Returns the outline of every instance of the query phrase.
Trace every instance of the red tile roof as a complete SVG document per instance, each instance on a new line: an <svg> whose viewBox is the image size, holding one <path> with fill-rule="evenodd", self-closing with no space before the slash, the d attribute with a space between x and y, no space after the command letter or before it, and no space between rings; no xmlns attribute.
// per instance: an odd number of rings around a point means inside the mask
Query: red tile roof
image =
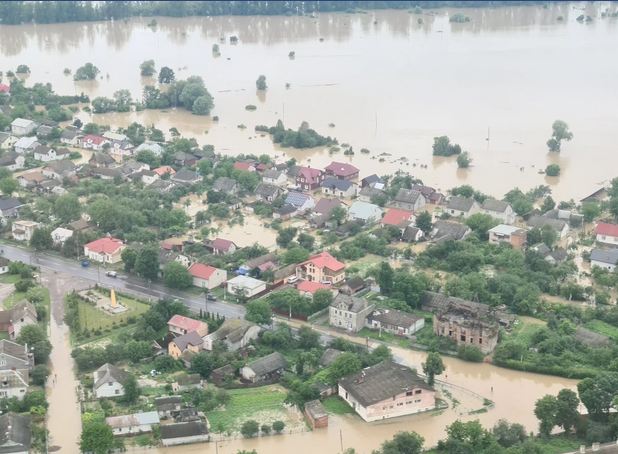
<svg viewBox="0 0 618 454"><path fill-rule="evenodd" d="M204 264L200 263L195 263L190 266L188 270L191 275L198 278L203 279L209 279L212 275L217 269L209 265Z"/></svg>
<svg viewBox="0 0 618 454"><path fill-rule="evenodd" d="M110 237L104 237L86 244L85 247L89 250L93 252L98 253L112 254L118 251L123 245L122 240Z"/></svg>
<svg viewBox="0 0 618 454"><path fill-rule="evenodd" d="M303 263L311 263L318 268L327 268L333 271L339 271L344 269L345 265L341 262L340 262L327 252L323 252L308 258L310 259Z"/></svg>
<svg viewBox="0 0 618 454"><path fill-rule="evenodd" d="M252 171L252 169L256 169L255 168L252 163L248 162L235 162L233 166L235 168L234 169L246 171Z"/></svg>
<svg viewBox="0 0 618 454"><path fill-rule="evenodd" d="M598 234L608 236L618 237L618 225L614 224L606 223L602 223L602 222L596 225L596 234Z"/></svg>
<svg viewBox="0 0 618 454"><path fill-rule="evenodd" d="M352 165L348 163L336 162L334 161L325 168L326 172L336 176L345 177L349 177L353 175L358 174L359 169Z"/></svg>
<svg viewBox="0 0 618 454"><path fill-rule="evenodd" d="M330 289L330 286L328 285L317 282L307 281L306 280L298 283L296 287L299 292L302 292L314 294L317 291L323 289Z"/></svg>
<svg viewBox="0 0 618 454"><path fill-rule="evenodd" d="M174 169L170 166L165 165L154 169L152 170L160 176L162 176L168 173L171 175L173 175L176 173Z"/></svg>
<svg viewBox="0 0 618 454"><path fill-rule="evenodd" d="M4 84L0 84L0 93L8 93L10 91L10 87L8 85Z"/></svg>
<svg viewBox="0 0 618 454"><path fill-rule="evenodd" d="M232 241L224 239L218 238L217 238L211 242L213 249L219 250L222 251L228 251L234 243Z"/></svg>
<svg viewBox="0 0 618 454"><path fill-rule="evenodd" d="M306 182L310 184L317 183L319 182L319 178L323 172L321 170L314 168L304 167L300 167L298 171L297 176L305 178Z"/></svg>
<svg viewBox="0 0 618 454"><path fill-rule="evenodd" d="M96 145L100 145L102 143L107 140L104 137L90 134L83 137L82 142L88 143L92 143Z"/></svg>
<svg viewBox="0 0 618 454"><path fill-rule="evenodd" d="M188 333L192 331L200 331L204 324L204 322L187 317L180 315L176 314L168 321L168 325L172 325L180 328L184 330Z"/></svg>
<svg viewBox="0 0 618 454"><path fill-rule="evenodd" d="M412 212L405 210L390 208L386 213L382 219L381 224L386 225L396 226L398 227L410 221L411 217L414 216Z"/></svg>

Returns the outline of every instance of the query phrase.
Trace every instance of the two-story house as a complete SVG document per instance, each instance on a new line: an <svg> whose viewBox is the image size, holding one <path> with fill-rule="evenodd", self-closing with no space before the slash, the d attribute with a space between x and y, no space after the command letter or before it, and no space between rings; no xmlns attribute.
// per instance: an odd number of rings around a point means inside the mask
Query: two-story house
<svg viewBox="0 0 618 454"><path fill-rule="evenodd" d="M300 167L296 175L296 186L304 191L313 191L318 189L324 179L324 173L319 169L312 168L308 167Z"/></svg>
<svg viewBox="0 0 618 454"><path fill-rule="evenodd" d="M374 310L374 305L369 303L366 299L347 295L340 293L334 299L329 308L329 323L331 326L347 330L353 332L358 332L365 326L367 316Z"/></svg>
<svg viewBox="0 0 618 454"><path fill-rule="evenodd" d="M301 263L296 266L296 275L299 279L322 283L337 284L341 282L345 279L345 265L336 259L328 252L324 251L311 257L306 261Z"/></svg>

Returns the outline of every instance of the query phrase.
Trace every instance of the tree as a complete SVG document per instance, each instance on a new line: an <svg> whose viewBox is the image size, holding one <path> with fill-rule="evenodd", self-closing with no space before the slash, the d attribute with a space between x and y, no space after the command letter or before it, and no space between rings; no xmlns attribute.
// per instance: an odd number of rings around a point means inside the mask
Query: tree
<svg viewBox="0 0 618 454"><path fill-rule="evenodd" d="M447 435L446 440L440 440L438 444L438 452L458 454L496 453L501 451L495 439L489 431L485 430L478 420L465 422L456 421L446 428Z"/></svg>
<svg viewBox="0 0 618 454"><path fill-rule="evenodd" d="M95 80L100 71L96 66L91 63L86 63L86 64L78 68L74 75L74 81L87 80Z"/></svg>
<svg viewBox="0 0 618 454"><path fill-rule="evenodd" d="M126 379L123 384L124 389L124 393L123 400L127 403L132 404L136 402L140 394L140 390L136 379L133 375L129 375Z"/></svg>
<svg viewBox="0 0 618 454"><path fill-rule="evenodd" d="M135 264L137 257L137 250L130 248L125 248L121 253L121 258L124 264L125 271L130 272L134 269Z"/></svg>
<svg viewBox="0 0 618 454"><path fill-rule="evenodd" d="M250 302L246 305L246 310L245 319L261 325L268 325L271 323L272 315L272 311L270 305L266 300L262 299L258 299Z"/></svg>
<svg viewBox="0 0 618 454"><path fill-rule="evenodd" d="M598 203L592 202L584 202L581 207L581 211L584 217L584 222L591 222L595 219L601 214L601 210Z"/></svg>
<svg viewBox="0 0 618 454"><path fill-rule="evenodd" d="M261 432L266 435L270 434L271 430L272 430L271 426L266 424L262 424L261 428Z"/></svg>
<svg viewBox="0 0 618 454"><path fill-rule="evenodd" d="M81 205L76 195L70 194L64 194L57 198L54 204L54 214L64 223L68 223L77 219L78 219L81 214Z"/></svg>
<svg viewBox="0 0 618 454"><path fill-rule="evenodd" d="M273 430L277 433L281 433L284 429L285 428L285 424L283 421L277 420L278 421L274 421L272 425Z"/></svg>
<svg viewBox="0 0 618 454"><path fill-rule="evenodd" d="M463 152L457 156L457 163L459 168L468 168L470 165L472 161L467 151Z"/></svg>
<svg viewBox="0 0 618 454"><path fill-rule="evenodd" d="M167 287L177 289L188 289L193 283L193 278L187 269L181 264L175 261L172 261L165 265L163 272L164 283Z"/></svg>
<svg viewBox="0 0 618 454"><path fill-rule="evenodd" d="M297 241L301 247L308 250L312 250L315 242L315 237L305 233L300 233L297 238Z"/></svg>
<svg viewBox="0 0 618 454"><path fill-rule="evenodd" d="M16 73L19 74L28 74L31 72L29 66L28 66L24 64L21 64L17 66Z"/></svg>
<svg viewBox="0 0 618 454"><path fill-rule="evenodd" d="M380 449L372 452L374 454L421 454L423 451L424 438L415 432L399 432L394 435L393 439L383 442Z"/></svg>
<svg viewBox="0 0 618 454"><path fill-rule="evenodd" d="M35 385L44 387L49 373L49 368L43 364L39 364L32 369L31 374L32 381Z"/></svg>
<svg viewBox="0 0 618 454"><path fill-rule="evenodd" d="M557 238L557 234L555 230L550 226L546 225L541 228L541 238L542 242L546 244L548 247L552 247L555 242L556 242Z"/></svg>
<svg viewBox="0 0 618 454"><path fill-rule="evenodd" d="M314 293L313 298L313 304L314 308L318 311L323 309L329 307L333 300L333 294L331 290L327 289L319 289Z"/></svg>
<svg viewBox="0 0 618 454"><path fill-rule="evenodd" d="M51 236L51 231L47 228L35 228L32 234L30 241L30 246L39 251L53 248L53 240Z"/></svg>
<svg viewBox="0 0 618 454"><path fill-rule="evenodd" d="M156 72L155 65L155 61L151 59L152 60L147 60L140 64L140 75L148 77L153 76Z"/></svg>
<svg viewBox="0 0 618 454"><path fill-rule="evenodd" d="M561 120L556 120L552 125L552 136L547 142L548 147L550 151L555 152L560 152L561 148L561 144L562 140L570 141L574 137L567 124L567 123Z"/></svg>
<svg viewBox="0 0 618 454"><path fill-rule="evenodd" d="M554 209L556 205L555 202L551 196L547 196L543 201L543 203L541 209L542 212L545 213L549 211Z"/></svg>
<svg viewBox="0 0 618 454"><path fill-rule="evenodd" d="M481 213L475 213L465 220L465 224L482 240L488 240L488 230L489 230L499 224L498 220L487 214Z"/></svg>
<svg viewBox="0 0 618 454"><path fill-rule="evenodd" d="M557 401L557 397L550 395L545 395L545 396L537 400L535 404L534 414L539 421L539 430L542 436L548 437L556 423Z"/></svg>
<svg viewBox="0 0 618 454"><path fill-rule="evenodd" d="M609 412L618 389L618 373L612 372L602 372L593 377L586 378L579 382L577 386L579 397L593 420L604 420Z"/></svg>
<svg viewBox="0 0 618 454"><path fill-rule="evenodd" d="M340 378L360 371L362 367L362 363L358 355L350 352L345 352L337 357L328 369L328 381L334 385Z"/></svg>
<svg viewBox="0 0 618 454"><path fill-rule="evenodd" d="M432 215L426 211L422 211L416 218L416 227L423 231L424 234L427 235L430 233L433 227L432 222Z"/></svg>
<svg viewBox="0 0 618 454"><path fill-rule="evenodd" d="M40 325L27 325L22 328L19 335L16 340L18 344L27 345L32 349L34 358L36 364L42 364L46 363L52 348L51 344L47 338L45 331Z"/></svg>
<svg viewBox="0 0 618 454"><path fill-rule="evenodd" d="M506 419L501 419L492 427L492 432L497 441L502 447L507 448L518 444L524 441L527 437L525 427L517 423L510 424Z"/></svg>
<svg viewBox="0 0 618 454"><path fill-rule="evenodd" d="M260 75L256 81L256 88L259 90L265 90L267 89L266 78L264 75Z"/></svg>
<svg viewBox="0 0 618 454"><path fill-rule="evenodd" d="M240 431L242 435L246 438L250 438L255 436L258 434L260 427L257 421L253 420L246 420L242 425Z"/></svg>
<svg viewBox="0 0 618 454"><path fill-rule="evenodd" d="M560 170L561 172L560 166L556 164L551 164L546 167L545 172L547 176L555 177L560 175Z"/></svg>
<svg viewBox="0 0 618 454"><path fill-rule="evenodd" d="M451 144L448 136L441 136L437 137L434 137L434 143L432 147L433 151L433 155L440 156L450 156L461 153L461 149L460 145L456 144Z"/></svg>
<svg viewBox="0 0 618 454"><path fill-rule="evenodd" d="M102 454L108 454L112 450L114 443L114 436L111 427L102 420L92 420L94 421L85 422L82 431L80 441L80 450L85 453Z"/></svg>
<svg viewBox="0 0 618 454"><path fill-rule="evenodd" d="M292 241L296 236L298 229L293 227L287 227L289 228L284 228L280 230L277 236L276 241L280 247L287 248Z"/></svg>
<svg viewBox="0 0 618 454"><path fill-rule="evenodd" d="M380 287L380 292L385 295L390 295L393 289L394 281L394 272L392 268L388 262L382 262L379 267L378 272L377 278L377 282Z"/></svg>
<svg viewBox="0 0 618 454"><path fill-rule="evenodd" d="M168 84L172 83L175 79L175 75L173 70L171 68L164 66L164 68L163 66L159 72L158 79L158 80L160 84Z"/></svg>
<svg viewBox="0 0 618 454"><path fill-rule="evenodd" d="M426 361L422 365L423 371L427 376L427 381L430 386L433 386L435 382L435 376L441 374L445 369L442 359L437 352L430 352L427 356Z"/></svg>
<svg viewBox="0 0 618 454"><path fill-rule="evenodd" d="M213 98L207 91L206 94L198 97L195 100L192 107L192 113L198 115L209 115L211 111L214 106Z"/></svg>
<svg viewBox="0 0 618 454"><path fill-rule="evenodd" d="M130 91L125 89L122 89L114 92L114 96L115 110L119 112L130 112L131 108L132 99ZM140 141L132 140L135 142L139 142Z"/></svg>
<svg viewBox="0 0 618 454"><path fill-rule="evenodd" d="M6 177L1 179L0 180L0 191L5 195L9 196L18 189L18 185L19 186L17 182L14 178L10 177Z"/></svg>
<svg viewBox="0 0 618 454"><path fill-rule="evenodd" d="M146 279L155 280L157 279L159 272L159 261L158 250L152 246L146 246L138 251L134 268L136 273L140 276Z"/></svg>
<svg viewBox="0 0 618 454"><path fill-rule="evenodd" d="M567 389L561 389L557 396L557 404L555 418L556 424L560 426L568 433L576 424L579 417L578 409L579 401L577 395L574 391Z"/></svg>
<svg viewBox="0 0 618 454"><path fill-rule="evenodd" d="M347 214L346 209L340 206L337 206L331 211L330 216L330 220L336 222L337 224L341 224L346 218Z"/></svg>
<svg viewBox="0 0 618 454"><path fill-rule="evenodd" d="M217 367L215 355L204 351L197 354L192 358L191 363L191 371L199 374L204 378L208 378L213 370Z"/></svg>
<svg viewBox="0 0 618 454"><path fill-rule="evenodd" d="M301 263L308 259L310 254L309 251L301 247L292 247L284 253L283 260L285 264Z"/></svg>
<svg viewBox="0 0 618 454"><path fill-rule="evenodd" d="M317 332L306 326L302 326L298 331L299 347L304 350L310 350L319 347L319 335Z"/></svg>

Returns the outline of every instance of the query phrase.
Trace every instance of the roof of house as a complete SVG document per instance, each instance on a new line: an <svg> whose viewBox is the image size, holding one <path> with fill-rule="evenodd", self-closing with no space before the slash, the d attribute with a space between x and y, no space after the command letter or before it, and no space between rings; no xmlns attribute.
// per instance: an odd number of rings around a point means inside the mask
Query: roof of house
<svg viewBox="0 0 618 454"><path fill-rule="evenodd" d="M44 169L49 169L59 173L64 172L71 171L75 170L76 166L71 160L67 159L58 160L49 162Z"/></svg>
<svg viewBox="0 0 618 454"><path fill-rule="evenodd" d="M486 318L488 317L501 320L508 324L516 320L514 315L486 304L471 301L456 297L446 295L441 293L426 291L422 296L421 301L423 310L430 311L436 313L452 310L462 309L468 312L472 317L479 318Z"/></svg>
<svg viewBox="0 0 618 454"><path fill-rule="evenodd" d="M274 196L282 190L277 186L267 183L260 183L256 188L254 193L263 197L272 197Z"/></svg>
<svg viewBox="0 0 618 454"><path fill-rule="evenodd" d="M239 185L236 180L226 177L220 177L215 180L213 185L213 189L217 191L227 192L231 191Z"/></svg>
<svg viewBox="0 0 618 454"><path fill-rule="evenodd" d="M229 240L220 238L215 238L211 243L212 248L217 250L224 251L229 251L235 244L234 242Z"/></svg>
<svg viewBox="0 0 618 454"><path fill-rule="evenodd" d="M325 168L326 172L334 175L340 177L349 177L359 173L359 169L349 163L345 163L333 161Z"/></svg>
<svg viewBox="0 0 618 454"><path fill-rule="evenodd" d="M370 199L374 196L378 196L384 194L384 190L374 187L369 186L365 186L360 190L359 195L360 196L369 197Z"/></svg>
<svg viewBox="0 0 618 454"><path fill-rule="evenodd" d="M200 375L200 374L195 373L193 374L183 374L177 377L176 382L179 386L185 386L196 385L202 383L202 379Z"/></svg>
<svg viewBox="0 0 618 454"><path fill-rule="evenodd" d="M364 407L372 405L408 391L420 388L433 391L433 388L426 384L424 380L418 376L415 371L408 367L394 362L390 360L385 361L364 369L359 372L343 378L339 381L339 385L349 393Z"/></svg>
<svg viewBox="0 0 618 454"><path fill-rule="evenodd" d="M266 263L275 261L277 258L276 254L272 253L268 253L252 259L246 261L243 266L247 269L251 270L261 265Z"/></svg>
<svg viewBox="0 0 618 454"><path fill-rule="evenodd" d="M618 264L618 249L592 249L590 256L591 261L595 261L612 265Z"/></svg>
<svg viewBox="0 0 618 454"><path fill-rule="evenodd" d="M72 128L67 128L62 131L60 136L62 139L66 139L71 140L80 135L80 131L78 129Z"/></svg>
<svg viewBox="0 0 618 454"><path fill-rule="evenodd" d="M5 84L0 83L0 93L8 93L10 90L10 86Z"/></svg>
<svg viewBox="0 0 618 454"><path fill-rule="evenodd" d="M170 439L192 437L207 435L208 431L206 424L198 421L193 421L189 422L160 425L160 433L161 439Z"/></svg>
<svg viewBox="0 0 618 454"><path fill-rule="evenodd" d="M312 401L306 402L304 406L305 411L314 419L317 419L329 416L324 407L320 401L316 399Z"/></svg>
<svg viewBox="0 0 618 454"><path fill-rule="evenodd" d="M211 334L213 340L217 340L221 341L226 340L232 343L240 341L247 331L252 327L257 326L255 324L243 319L226 319L216 332Z"/></svg>
<svg viewBox="0 0 618 454"><path fill-rule="evenodd" d="M35 147L34 152L36 154L48 154L53 149L45 145L37 145L39 146Z"/></svg>
<svg viewBox="0 0 618 454"><path fill-rule="evenodd" d="M326 367L331 365L337 358L338 357L343 354L343 352L339 350L331 348L327 348L324 352L320 358L319 362L322 366Z"/></svg>
<svg viewBox="0 0 618 454"><path fill-rule="evenodd" d="M452 196L448 201L447 205L447 209L450 209L460 211L467 212L474 206L475 202L474 198L470 198L458 196Z"/></svg>
<svg viewBox="0 0 618 454"><path fill-rule="evenodd" d="M519 227L511 225L505 224L500 224L488 230L488 233L493 233L499 235L511 235L517 232L524 232L525 230Z"/></svg>
<svg viewBox="0 0 618 454"><path fill-rule="evenodd" d="M255 168L254 163L244 161L234 162L233 167L234 169L244 171L249 171L252 169L250 168Z"/></svg>
<svg viewBox="0 0 618 454"><path fill-rule="evenodd" d="M408 327L412 326L422 318L410 313L394 309L376 309L368 316L368 320L375 320L381 322L379 323L400 327Z"/></svg>
<svg viewBox="0 0 618 454"><path fill-rule="evenodd" d="M236 287L240 287L248 289L252 289L257 288L265 284L263 281L251 277L249 276L239 275L227 281L228 284L231 284Z"/></svg>
<svg viewBox="0 0 618 454"><path fill-rule="evenodd" d="M98 167L94 167L90 169L91 175L98 176L104 176L112 178L119 178L123 176L123 174L120 169L116 168Z"/></svg>
<svg viewBox="0 0 618 454"><path fill-rule="evenodd" d="M344 206L343 202L335 198L331 199L323 198L318 201L313 210L316 214L317 213L325 215L329 215L335 207Z"/></svg>
<svg viewBox="0 0 618 454"><path fill-rule="evenodd" d="M217 268L205 264L199 263L193 263L188 270L191 275L196 278L203 279L209 279L217 270Z"/></svg>
<svg viewBox="0 0 618 454"><path fill-rule="evenodd" d="M345 269L345 264L344 264L333 257L330 253L324 251L320 253L312 256L306 261L302 263L305 264L311 263L315 266L320 269L325 268L336 272Z"/></svg>
<svg viewBox="0 0 618 454"><path fill-rule="evenodd" d="M395 197L393 201L399 202L415 204L419 197L422 197L422 192L411 189L400 188Z"/></svg>
<svg viewBox="0 0 618 454"><path fill-rule="evenodd" d="M5 354L21 360L25 362L29 362L29 358L25 346L12 341L3 338L0 342L0 354ZM12 316L12 310L11 313Z"/></svg>
<svg viewBox="0 0 618 454"><path fill-rule="evenodd" d="M382 209L378 206L374 204L366 202L360 201L356 201L349 207L349 214L352 218L364 220L366 221L370 219L377 219L381 218L382 213Z"/></svg>
<svg viewBox="0 0 618 454"><path fill-rule="evenodd" d="M183 401L182 396L166 396L162 397L154 398L154 404L156 408L160 411L167 411L172 410L177 407L182 405Z"/></svg>
<svg viewBox="0 0 618 454"><path fill-rule="evenodd" d="M511 205L507 202L490 198L486 198L482 205L482 210L492 211L498 213L504 213Z"/></svg>
<svg viewBox="0 0 618 454"><path fill-rule="evenodd" d="M402 239L408 241L416 241L418 237L419 232L422 232L419 228L409 225L404 230L402 235Z"/></svg>
<svg viewBox="0 0 618 454"><path fill-rule="evenodd" d="M111 237L104 237L88 243L84 246L91 251L97 253L113 254L114 253L123 246L122 240Z"/></svg>
<svg viewBox="0 0 618 454"><path fill-rule="evenodd" d="M153 142L145 142L141 144L136 148L136 152L145 151L150 151L157 155L159 155L163 153L164 149L159 143Z"/></svg>
<svg viewBox="0 0 618 454"><path fill-rule="evenodd" d="M31 120L21 118L17 118L12 121L11 126L24 127L28 127L35 123Z"/></svg>
<svg viewBox="0 0 618 454"><path fill-rule="evenodd" d="M321 184L322 188L329 188L333 190L335 189L341 191L347 191L355 184L347 180L343 180L333 177L325 178Z"/></svg>
<svg viewBox="0 0 618 454"><path fill-rule="evenodd" d="M297 172L297 176L305 179L307 183L312 184L319 182L319 178L323 172L320 170L315 168L305 167L299 167Z"/></svg>
<svg viewBox="0 0 618 454"><path fill-rule="evenodd" d="M22 137L18 140L15 142L14 147L17 148L22 148L27 149L39 143L36 137L32 136L33 137Z"/></svg>
<svg viewBox="0 0 618 454"><path fill-rule="evenodd" d="M281 353L277 352L273 352L273 353L248 363L246 367L250 368L258 376L265 375L276 371L280 369L284 369L287 365L287 361Z"/></svg>
<svg viewBox="0 0 618 454"><path fill-rule="evenodd" d="M92 143L96 145L99 145L104 142L108 140L103 137L98 135L91 134L87 134L89 135L85 135L82 139L82 142Z"/></svg>
<svg viewBox="0 0 618 454"><path fill-rule="evenodd" d="M361 183L366 186L375 183L379 182L383 182L383 181L377 174L373 174L366 177L361 180Z"/></svg>
<svg viewBox="0 0 618 454"><path fill-rule="evenodd" d="M183 335L174 338L172 342L178 347L181 352L185 350L189 345L194 346L198 346L202 345L203 341L201 336L195 331L191 331Z"/></svg>
<svg viewBox="0 0 618 454"><path fill-rule="evenodd" d="M330 286L319 282L316 282L304 280L298 283L296 287L299 292L311 293L312 294L319 290L330 289Z"/></svg>
<svg viewBox="0 0 618 454"><path fill-rule="evenodd" d="M22 369L18 370L14 369L4 369L0 371L0 383L2 383L3 388L28 388L29 373L29 369ZM0 448L0 453L4 452L1 446Z"/></svg>
<svg viewBox="0 0 618 454"><path fill-rule="evenodd" d="M154 172L160 176L162 176L168 173L171 175L173 175L176 173L174 169L170 166L166 165L153 169Z"/></svg>
<svg viewBox="0 0 618 454"><path fill-rule="evenodd" d="M369 304L367 300L363 298L359 298L354 296L346 295L340 292L333 300L330 306L333 307L338 307L342 304L345 304L347 312L357 313L367 308Z"/></svg>
<svg viewBox="0 0 618 454"><path fill-rule="evenodd" d="M413 217L413 213L409 211L395 208L391 208L386 211L384 216L380 222L384 225L398 226L403 226L409 223L411 218Z"/></svg>
<svg viewBox="0 0 618 454"><path fill-rule="evenodd" d="M85 220L81 218L77 220L70 223L69 222L69 227L70 227L75 231L79 231L88 229L90 227L89 223Z"/></svg>
<svg viewBox="0 0 618 454"><path fill-rule="evenodd" d="M459 223L455 222L451 222L442 220L438 220L433 224L432 239L435 241L458 240L462 239L470 230L470 228L464 224Z"/></svg>
<svg viewBox="0 0 618 454"><path fill-rule="evenodd" d="M541 228L545 226L548 226L559 232L562 231L567 224L564 220L549 218L544 216L534 215L528 219L527 223L530 227L534 227Z"/></svg>
<svg viewBox="0 0 618 454"><path fill-rule="evenodd" d="M5 210L12 209L23 206L24 205L22 202L15 198L9 197L10 198L6 198L2 197L4 198L0 198L0 210Z"/></svg>
<svg viewBox="0 0 618 454"><path fill-rule="evenodd" d="M94 385L95 389L106 383L110 381L114 381L119 383L124 384L129 377L129 373L109 363L106 363L96 370L94 373L95 380Z"/></svg>
<svg viewBox="0 0 618 454"><path fill-rule="evenodd" d="M294 213L298 210L295 206L287 203L283 205L275 212L282 216Z"/></svg>
<svg viewBox="0 0 618 454"><path fill-rule="evenodd" d="M187 332L196 331L203 329L205 323L199 320L194 319L178 314L174 314L166 324L182 329Z"/></svg>
<svg viewBox="0 0 618 454"><path fill-rule="evenodd" d="M305 203L312 199L310 195L306 194L300 192L292 191L287 194L285 201L285 204L288 204L298 208L302 207Z"/></svg>
<svg viewBox="0 0 618 454"><path fill-rule="evenodd" d="M280 176L285 172L280 171L275 168L273 168L266 170L263 174L263 178L271 179L276 180L280 178Z"/></svg>
<svg viewBox="0 0 618 454"><path fill-rule="evenodd" d="M181 181L192 182L200 180L201 176L197 172L187 169L181 169L175 173L172 177L173 181Z"/></svg>
<svg viewBox="0 0 618 454"><path fill-rule="evenodd" d="M618 225L616 224L607 223L603 222L599 222L601 223L598 223L595 230L597 235L601 235L608 236L618 237Z"/></svg>
<svg viewBox="0 0 618 454"><path fill-rule="evenodd" d="M105 421L112 429L133 427L143 425L148 425L159 424L160 422L159 416L157 411L151 411L149 412L142 412L133 414L107 417Z"/></svg>
<svg viewBox="0 0 618 454"><path fill-rule="evenodd" d="M0 452L10 453L11 452L28 452L31 444L31 420L30 416L19 415L15 413L10 412L0 416Z"/></svg>

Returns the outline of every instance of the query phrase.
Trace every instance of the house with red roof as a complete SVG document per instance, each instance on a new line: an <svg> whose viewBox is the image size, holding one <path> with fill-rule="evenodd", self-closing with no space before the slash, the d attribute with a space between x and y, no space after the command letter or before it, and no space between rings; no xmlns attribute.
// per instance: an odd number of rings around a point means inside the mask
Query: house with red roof
<svg viewBox="0 0 618 454"><path fill-rule="evenodd" d="M358 178L359 174L359 169L349 163L345 163L333 161L325 169L325 174L341 180L354 180Z"/></svg>
<svg viewBox="0 0 618 454"><path fill-rule="evenodd" d="M381 221L382 227L389 226L393 226L403 230L409 225L414 222L415 218L414 214L409 211L395 208L391 208L386 211L384 216Z"/></svg>
<svg viewBox="0 0 618 454"><path fill-rule="evenodd" d="M84 245L84 255L91 260L104 263L113 264L117 263L121 261L121 254L125 247L125 246L122 240L111 237L103 237Z"/></svg>
<svg viewBox="0 0 618 454"><path fill-rule="evenodd" d="M239 161L241 162L236 162L233 164L233 168L237 170L252 172L256 172L256 168L253 163L249 162Z"/></svg>
<svg viewBox="0 0 618 454"><path fill-rule="evenodd" d="M308 260L296 266L296 275L299 279L326 284L336 284L342 282L345 278L345 265L327 252L323 252L309 258Z"/></svg>
<svg viewBox="0 0 618 454"><path fill-rule="evenodd" d="M324 284L320 282L312 282L314 281L303 280L297 284L296 288L300 294L304 296L311 297L319 290L330 290L331 286L327 284Z"/></svg>
<svg viewBox="0 0 618 454"><path fill-rule="evenodd" d="M298 171L296 175L296 185L304 191L311 191L319 189L324 179L324 173L319 169L312 168L308 167L299 167Z"/></svg>
<svg viewBox="0 0 618 454"><path fill-rule="evenodd" d="M168 174L171 176L175 174L176 172L171 166L165 165L161 166L154 169L153 170L159 177L163 177L164 175Z"/></svg>
<svg viewBox="0 0 618 454"><path fill-rule="evenodd" d="M79 143L80 147L86 149L90 149L98 151L102 150L105 144L112 144L109 140L103 137L98 135L89 134L84 136L79 139Z"/></svg>
<svg viewBox="0 0 618 454"><path fill-rule="evenodd" d="M202 337L208 335L208 325L204 322L184 316L176 314L177 315L172 316L168 322L168 328L169 332L176 336L181 336L193 332L197 332Z"/></svg>
<svg viewBox="0 0 618 454"><path fill-rule="evenodd" d="M595 232L596 234L596 240L597 242L615 246L618 246L618 225L609 223L601 222L597 224Z"/></svg>
<svg viewBox="0 0 618 454"><path fill-rule="evenodd" d="M224 255L233 253L237 250L237 245L233 242L229 240L218 238L212 240L206 240L205 245L206 249L210 250L214 255Z"/></svg>
<svg viewBox="0 0 618 454"><path fill-rule="evenodd" d="M210 290L223 284L227 279L227 273L225 270L216 268L212 266L201 263L193 263L188 270L192 277L194 286Z"/></svg>
<svg viewBox="0 0 618 454"><path fill-rule="evenodd" d="M10 86L9 86L5 84L0 83L0 93L4 93L8 94L10 91Z"/></svg>

